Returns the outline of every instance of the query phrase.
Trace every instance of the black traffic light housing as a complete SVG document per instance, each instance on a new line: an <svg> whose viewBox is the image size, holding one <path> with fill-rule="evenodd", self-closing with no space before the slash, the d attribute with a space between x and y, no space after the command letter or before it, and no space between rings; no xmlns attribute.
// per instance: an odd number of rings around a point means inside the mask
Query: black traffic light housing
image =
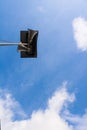
<svg viewBox="0 0 87 130"><path fill-rule="evenodd" d="M20 51L20 54L21 58L36 58L37 56L37 45L38 31L29 29L28 31L21 31L20 34L20 40L21 44L18 45L18 51Z"/></svg>

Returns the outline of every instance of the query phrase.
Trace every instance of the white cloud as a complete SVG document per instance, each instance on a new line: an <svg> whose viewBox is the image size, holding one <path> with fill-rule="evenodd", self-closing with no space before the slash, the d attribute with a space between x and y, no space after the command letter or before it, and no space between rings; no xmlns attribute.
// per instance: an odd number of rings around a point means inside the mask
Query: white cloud
<svg viewBox="0 0 87 130"><path fill-rule="evenodd" d="M79 18L75 18L73 21L73 27L74 33L74 37L76 41L77 47L82 51L87 51L87 22L84 18L78 17Z"/></svg>
<svg viewBox="0 0 87 130"><path fill-rule="evenodd" d="M67 82L64 82L62 86L58 89L48 101L48 104L46 109L44 110L33 111L31 118L29 118L25 120L18 120L14 121L12 120L15 115L15 112L13 110L14 107L16 112L17 111L23 113L23 112L20 108L18 111L19 106L18 102L13 99L10 94L4 94L4 98L2 95L0 98L0 117L2 121L2 130L7 130L5 129L14 130L23 130L27 129L34 130L53 130L86 130L87 128L87 114L85 114L81 117L77 116L78 115L73 115L69 112L68 108L69 104L75 100L75 95L72 93L71 95L67 90ZM3 94L3 90L0 94L0 96L2 92ZM70 121L72 124L72 125L69 123Z"/></svg>
<svg viewBox="0 0 87 130"><path fill-rule="evenodd" d="M12 122L13 119L14 121L15 116L26 117L26 115L22 110L18 102L16 101L15 100L11 95L11 94L4 90L0 90L0 117L2 124L4 130L5 128L8 124Z"/></svg>
<svg viewBox="0 0 87 130"><path fill-rule="evenodd" d="M87 113L86 113L82 116L83 117L79 119L78 124L75 129L76 130L87 130Z"/></svg>

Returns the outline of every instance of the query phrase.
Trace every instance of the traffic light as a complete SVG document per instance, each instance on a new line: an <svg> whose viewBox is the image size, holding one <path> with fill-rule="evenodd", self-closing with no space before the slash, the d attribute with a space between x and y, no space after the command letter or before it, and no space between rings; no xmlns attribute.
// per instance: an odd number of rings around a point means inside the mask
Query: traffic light
<svg viewBox="0 0 87 130"><path fill-rule="evenodd" d="M37 45L38 31L29 29L28 31L20 31L20 42L21 42L18 46L18 51L20 51L20 54L21 58L36 58L37 56Z"/></svg>

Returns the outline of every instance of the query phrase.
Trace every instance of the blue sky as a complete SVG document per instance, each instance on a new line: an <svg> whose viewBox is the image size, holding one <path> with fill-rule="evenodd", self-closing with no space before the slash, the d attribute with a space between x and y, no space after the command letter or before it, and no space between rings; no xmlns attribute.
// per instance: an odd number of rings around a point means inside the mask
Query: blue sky
<svg viewBox="0 0 87 130"><path fill-rule="evenodd" d="M53 130L59 129L60 130L86 130L87 128L86 121L87 123L87 111L86 113L87 105L86 99L87 97L87 59L87 37L86 39L87 31L87 0L70 0L60 0L62 1L54 0L41 0L29 0L17 0L13 1L9 0L0 0L0 41L16 42L20 42L20 30L26 30L29 28L39 30L38 45L38 57L35 59L21 59L16 47L0 47L0 109L0 114L2 122L2 129L4 130L7 128L12 130L16 130L27 129L35 130L36 126L40 130L48 129ZM51 127L50 122L55 122ZM7 126L3 126L4 122L6 122ZM40 127L43 126L43 129Z"/></svg>

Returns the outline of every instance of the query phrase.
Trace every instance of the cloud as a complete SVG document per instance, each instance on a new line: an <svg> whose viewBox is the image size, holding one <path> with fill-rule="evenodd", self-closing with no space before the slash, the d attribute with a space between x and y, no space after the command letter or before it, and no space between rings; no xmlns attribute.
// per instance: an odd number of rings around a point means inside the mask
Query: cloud
<svg viewBox="0 0 87 130"><path fill-rule="evenodd" d="M2 130L7 130L5 129L14 130L23 130L27 129L34 130L38 129L39 130L74 130L86 130L87 128L87 114L84 114L81 118L80 116L71 114L68 107L70 106L70 103L74 102L75 98L75 97L74 93L69 93L67 89L67 82L64 82L60 88L55 92L51 98L49 98L46 109L44 110L33 111L32 115L31 113L31 118L28 118L24 120L15 120L14 122L13 118L15 115L14 109L19 113L23 113L23 111L18 107L20 106L18 102L14 100L10 94L5 92L4 96L1 95L3 95L3 91L1 91L0 95L0 116L2 124Z"/></svg>
<svg viewBox="0 0 87 130"><path fill-rule="evenodd" d="M11 121L18 117L23 117L21 118L26 117L26 115L23 110L22 110L20 105L12 96L12 95L5 90L0 90L0 118L4 124L6 121L6 123Z"/></svg>
<svg viewBox="0 0 87 130"><path fill-rule="evenodd" d="M87 51L87 22L84 18L78 17L79 18L75 18L73 21L73 25L74 37L75 38L78 49L80 49L82 51Z"/></svg>
<svg viewBox="0 0 87 130"><path fill-rule="evenodd" d="M72 125L73 129L71 130L87 130L87 112L85 112L82 116L76 115L71 114L67 109L63 114L64 114L63 118L65 119Z"/></svg>
<svg viewBox="0 0 87 130"><path fill-rule="evenodd" d="M87 130L87 112L82 116L83 117L79 119L78 124L75 129L76 130Z"/></svg>

